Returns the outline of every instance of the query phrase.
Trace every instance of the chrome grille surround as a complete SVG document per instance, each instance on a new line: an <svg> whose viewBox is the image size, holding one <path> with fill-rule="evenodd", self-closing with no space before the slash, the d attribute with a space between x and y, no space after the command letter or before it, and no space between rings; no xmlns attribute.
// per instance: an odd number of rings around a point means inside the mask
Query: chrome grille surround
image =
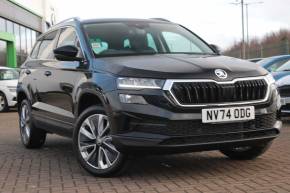
<svg viewBox="0 0 290 193"><path fill-rule="evenodd" d="M270 95L270 86L271 86L268 80L265 76L259 76L257 77L251 77L237 78L233 80L229 81L221 81L221 82L211 79L167 79L163 87L163 90L169 92L170 95L173 99L175 104L176 104L181 107L198 107L217 106L225 106L236 105L253 104L262 103L268 100ZM239 81L248 81L250 80L262 80L266 81L267 85L267 90L264 98L260 100L242 101L223 103L217 103L197 104L181 104L173 93L172 91L172 87L174 83L182 82L186 83L195 82L203 83L201 82L213 82L217 84L233 84Z"/></svg>

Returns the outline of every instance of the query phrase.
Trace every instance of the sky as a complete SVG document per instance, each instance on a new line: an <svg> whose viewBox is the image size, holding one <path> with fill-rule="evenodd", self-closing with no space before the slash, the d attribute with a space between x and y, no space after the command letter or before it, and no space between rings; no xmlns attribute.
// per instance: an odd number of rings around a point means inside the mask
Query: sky
<svg viewBox="0 0 290 193"><path fill-rule="evenodd" d="M76 16L82 19L95 18L164 18L183 25L193 31L209 43L218 45L221 49L225 49L231 45L234 41L238 41L242 38L241 19L241 6L233 5L237 0L51 0L56 6L58 11L57 16L57 20L62 20L67 18ZM290 0L245 0L246 3L262 2L264 3L249 5L249 36L261 38L264 34L274 31L277 31L282 28L286 28L290 29Z"/></svg>

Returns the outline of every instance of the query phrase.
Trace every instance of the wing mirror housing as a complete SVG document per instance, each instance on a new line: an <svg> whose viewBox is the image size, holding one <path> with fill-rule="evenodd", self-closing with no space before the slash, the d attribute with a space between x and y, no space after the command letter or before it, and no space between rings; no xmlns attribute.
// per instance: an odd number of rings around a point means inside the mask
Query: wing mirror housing
<svg viewBox="0 0 290 193"><path fill-rule="evenodd" d="M79 51L77 47L70 45L65 45L67 46L62 46L55 49L53 51L56 59L62 61L82 61L83 59L84 58L77 57L77 55Z"/></svg>
<svg viewBox="0 0 290 193"><path fill-rule="evenodd" d="M219 47L218 46L214 44L210 44L210 46L216 54L220 55L221 52Z"/></svg>

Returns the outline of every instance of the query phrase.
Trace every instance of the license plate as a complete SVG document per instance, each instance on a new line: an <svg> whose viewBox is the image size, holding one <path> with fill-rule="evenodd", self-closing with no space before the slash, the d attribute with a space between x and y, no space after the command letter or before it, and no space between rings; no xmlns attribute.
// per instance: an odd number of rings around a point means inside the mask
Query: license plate
<svg viewBox="0 0 290 193"><path fill-rule="evenodd" d="M255 119L255 111L254 106L245 106L243 107L238 107L222 108L202 109L202 122L205 123L210 123L229 122L237 121L250 120Z"/></svg>

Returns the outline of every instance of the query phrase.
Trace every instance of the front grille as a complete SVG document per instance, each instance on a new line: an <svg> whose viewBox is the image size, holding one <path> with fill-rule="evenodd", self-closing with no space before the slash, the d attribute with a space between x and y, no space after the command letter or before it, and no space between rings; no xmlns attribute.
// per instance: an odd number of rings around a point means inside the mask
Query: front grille
<svg viewBox="0 0 290 193"><path fill-rule="evenodd" d="M267 93L267 87L268 89L267 82L263 79L256 79L254 80L248 80L238 81L234 83L226 84L221 84L214 82L174 82L172 86L171 91L180 104L185 105L193 105L222 103L239 102L243 102L261 100L265 98Z"/></svg>
<svg viewBox="0 0 290 193"><path fill-rule="evenodd" d="M290 86L288 85L286 85L278 88L279 92L282 97L290 97Z"/></svg>
<svg viewBox="0 0 290 193"><path fill-rule="evenodd" d="M170 136L192 136L213 135L240 132L255 131L272 128L276 121L276 113L270 113L272 114L256 115L255 119L250 121L242 122L227 123L215 124L204 124L201 120L183 121L170 121L166 122L156 121L148 121L147 123L143 121L132 121L130 130L141 132L155 134Z"/></svg>

